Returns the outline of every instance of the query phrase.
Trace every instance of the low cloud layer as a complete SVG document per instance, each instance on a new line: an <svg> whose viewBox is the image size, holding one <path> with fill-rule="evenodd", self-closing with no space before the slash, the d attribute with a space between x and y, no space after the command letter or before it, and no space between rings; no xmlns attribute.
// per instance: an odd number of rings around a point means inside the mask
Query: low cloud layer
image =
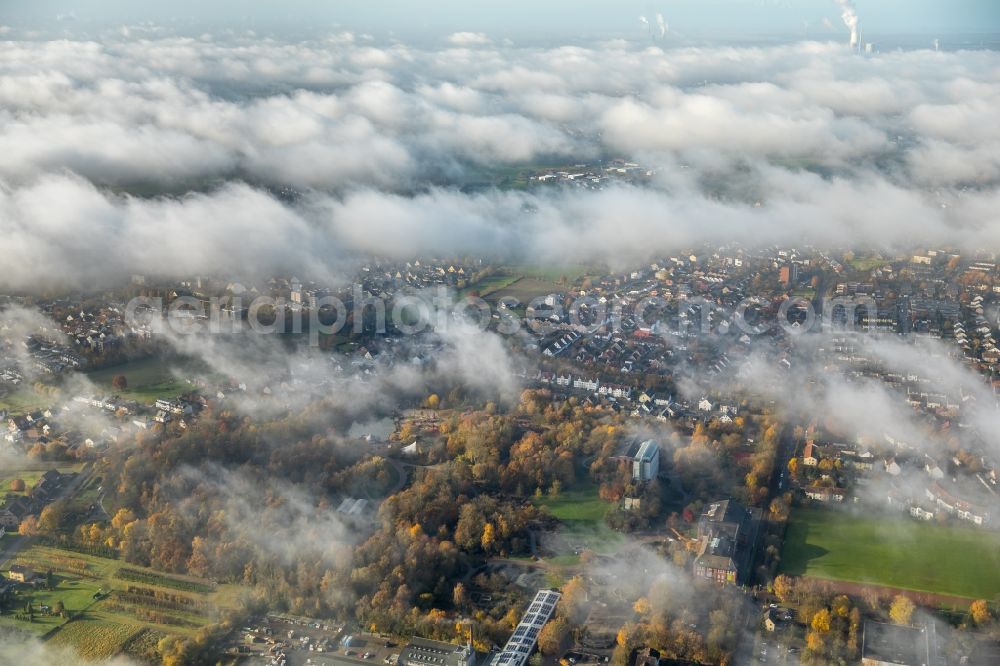
<svg viewBox="0 0 1000 666"><path fill-rule="evenodd" d="M797 423L815 423L832 429L834 435L850 442L864 442L887 448L888 439L937 459L945 453L949 440L992 457L1000 455L993 433L1000 417L995 396L989 384L947 344L933 339L900 340L893 337L859 336L849 338L858 356L881 373L904 377L943 397L941 401L961 405L961 421L970 426L945 429L909 405L905 389L892 386L871 374L859 376L856 368L834 361L834 355L820 350L834 345L835 333L797 338L789 367L778 362L778 354L764 341L757 345L747 358L734 366L732 376L718 376L706 381L684 380L681 388L687 399L697 401L707 390L727 394L737 386L774 403L783 415L790 417Z"/></svg>
<svg viewBox="0 0 1000 666"><path fill-rule="evenodd" d="M0 56L0 227L7 251L0 286L20 290L52 285L98 284L130 272L182 274L244 271L267 275L288 267L326 280L343 272L342 257L359 252L408 257L420 252L509 254L529 259L592 260L621 264L701 242L799 242L886 247L952 242L968 247L997 246L1000 130L991 117L1000 100L1000 56L992 51L897 51L863 58L834 43L805 42L764 47L659 47L621 42L543 48L497 43L478 33L455 33L437 50L342 33L317 41L290 43L248 37L184 38L129 31L101 40L7 41ZM647 186L613 186L602 191L552 188L515 192L493 189L497 167L574 163L611 157L635 160L653 173Z"/></svg>

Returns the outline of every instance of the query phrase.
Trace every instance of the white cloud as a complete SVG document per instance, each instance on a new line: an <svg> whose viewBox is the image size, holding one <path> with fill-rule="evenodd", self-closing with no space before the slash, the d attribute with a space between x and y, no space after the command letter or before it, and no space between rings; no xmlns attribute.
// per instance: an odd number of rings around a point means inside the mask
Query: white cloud
<svg viewBox="0 0 1000 666"><path fill-rule="evenodd" d="M617 265L702 241L778 242L788 240L885 247L949 241L967 247L996 243L1000 137L991 116L1000 98L996 52L897 51L872 58L856 58L840 45L810 42L762 47L638 47L625 42L547 48L478 43L482 36L460 36L445 50L427 50L399 43L381 44L346 33L311 42L290 43L247 36L181 38L147 29L94 41L10 41L0 55L0 228L8 250L0 285L25 289L38 284L95 282L128 272L269 272L289 266L329 277L331 260L346 250L389 253L491 251L537 258L609 260ZM542 193L462 192L467 180L482 182L484 168L535 162L569 163L601 156L626 156L656 170L652 187ZM106 185L159 192L201 192L182 197L142 199L107 194ZM296 204L279 203L267 191L288 186L306 194Z"/></svg>
<svg viewBox="0 0 1000 666"><path fill-rule="evenodd" d="M491 43L490 39L486 34L479 32L458 32L451 34L448 38L448 42L457 46L474 46L487 45Z"/></svg>

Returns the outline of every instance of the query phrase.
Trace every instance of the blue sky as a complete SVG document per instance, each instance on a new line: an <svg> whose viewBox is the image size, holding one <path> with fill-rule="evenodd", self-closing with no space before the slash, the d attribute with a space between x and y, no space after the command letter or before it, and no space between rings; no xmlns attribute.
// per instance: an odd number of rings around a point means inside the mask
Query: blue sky
<svg viewBox="0 0 1000 666"><path fill-rule="evenodd" d="M460 30L483 31L495 36L529 36L632 37L642 34L638 16L663 13L672 31L683 35L728 36L759 34L836 34L823 24L824 17L844 33L835 0L634 0L630 1L546 0L435 0L424 2L402 2L398 0L50 0L3 0L0 4L0 23L51 28L74 22L82 26L128 23L143 21L168 22L177 18L185 24L245 26L261 28L340 26L380 34L443 34ZM864 31L869 34L942 34L963 32L1000 33L1000 3L996 0L855 0Z"/></svg>

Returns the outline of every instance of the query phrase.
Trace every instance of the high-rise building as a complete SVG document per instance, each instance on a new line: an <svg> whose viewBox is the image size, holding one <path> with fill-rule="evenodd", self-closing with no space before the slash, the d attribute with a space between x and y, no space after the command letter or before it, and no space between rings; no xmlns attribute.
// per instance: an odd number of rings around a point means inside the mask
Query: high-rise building
<svg viewBox="0 0 1000 666"><path fill-rule="evenodd" d="M633 481L642 482L653 480L658 476L659 461L659 444L654 440L646 440L641 445L633 460Z"/></svg>

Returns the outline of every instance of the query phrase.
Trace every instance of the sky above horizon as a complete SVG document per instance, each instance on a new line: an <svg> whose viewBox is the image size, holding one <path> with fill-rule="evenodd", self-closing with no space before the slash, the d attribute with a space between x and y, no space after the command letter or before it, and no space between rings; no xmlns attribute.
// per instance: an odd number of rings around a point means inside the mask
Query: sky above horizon
<svg viewBox="0 0 1000 666"><path fill-rule="evenodd" d="M267 0L70 0L5 0L0 11L0 25L55 30L150 22L187 26L224 27L279 31L285 29L339 27L378 34L420 35L431 36L465 30L481 31L496 37L637 37L645 31L638 17L645 16L655 25L655 14L662 14L672 35L722 38L750 35L785 35L834 36L847 33L835 0L630 0L616 3L561 0L531 1L519 0L467 2L456 0L410 3L386 0L286 0L280 3ZM873 35L992 33L1000 31L1000 4L994 0L855 0L864 32Z"/></svg>

